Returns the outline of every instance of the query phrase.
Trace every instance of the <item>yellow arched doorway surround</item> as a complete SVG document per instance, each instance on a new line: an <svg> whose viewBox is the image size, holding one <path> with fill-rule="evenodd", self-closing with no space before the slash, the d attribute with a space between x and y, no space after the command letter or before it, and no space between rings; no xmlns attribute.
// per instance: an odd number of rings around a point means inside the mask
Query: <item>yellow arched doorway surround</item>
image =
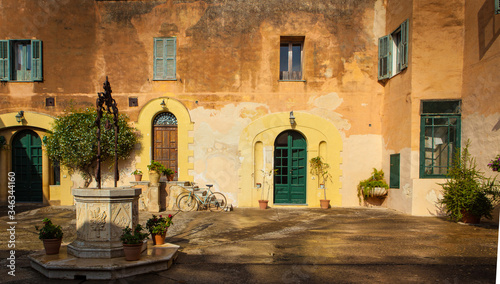
<svg viewBox="0 0 500 284"><path fill-rule="evenodd" d="M152 135L153 120L159 113L166 112L172 113L177 118L178 126L178 180L183 181L193 181L193 177L189 175L189 171L194 168L193 163L189 163L189 158L194 155L192 150L189 150L189 144L193 144L193 137L189 137L189 131L193 131L193 123L186 107L179 101L168 96L164 96L152 100L145 105L140 111L136 127L141 132L142 136L140 139L141 149L135 168L142 170L144 174L144 178L148 181L149 177L147 166L150 162L152 157ZM164 100L165 106L160 105Z"/></svg>
<svg viewBox="0 0 500 284"><path fill-rule="evenodd" d="M16 122L16 112L0 114L0 135L5 137L7 144L0 151L0 185L0 202L6 202L8 194L8 174L12 169L12 151L11 147L13 137L20 131L28 129L32 130L42 139L51 128L55 118L45 114L25 111L23 120L20 122ZM60 185L51 185L51 169L49 159L42 143L42 182L43 204L54 204L69 205L73 204L73 199L71 193L71 188L73 184L66 170L61 167L61 178Z"/></svg>
<svg viewBox="0 0 500 284"><path fill-rule="evenodd" d="M242 163L240 171L238 206L245 207L258 207L258 201L261 197L261 192L264 188L267 196L267 185L263 183L262 169L268 171L273 168L274 148L274 143L277 136L285 130L295 130L302 134L307 142L307 160L320 155L330 166L331 180L327 182L327 198L332 206L341 206L340 181L341 171L340 166L342 162L340 154L342 150L342 141L340 133L334 125L329 121L315 115L299 112L294 112L296 124L291 127L289 119L289 112L267 115L254 121L243 130L239 142ZM308 207L320 207L320 201L323 197L323 190L318 189L318 178L310 174L309 161L307 165L306 201ZM269 206L274 206L273 201L273 181L271 176L270 184ZM261 188L257 188L257 183L261 183Z"/></svg>

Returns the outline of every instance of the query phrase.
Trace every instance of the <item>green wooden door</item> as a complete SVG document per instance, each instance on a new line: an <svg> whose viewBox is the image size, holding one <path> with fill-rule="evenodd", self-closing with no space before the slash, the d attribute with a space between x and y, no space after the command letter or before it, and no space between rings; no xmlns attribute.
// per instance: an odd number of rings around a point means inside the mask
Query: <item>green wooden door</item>
<svg viewBox="0 0 500 284"><path fill-rule="evenodd" d="M21 202L42 202L42 153L41 140L37 134L30 130L25 130L17 133L13 140L12 167L12 171L15 173L16 181L15 193L16 201Z"/></svg>
<svg viewBox="0 0 500 284"><path fill-rule="evenodd" d="M306 180L307 160L306 151L307 145L304 137L299 133L295 131L285 131L278 136L275 142L274 164L277 171L275 176L274 193L274 204L306 204Z"/></svg>

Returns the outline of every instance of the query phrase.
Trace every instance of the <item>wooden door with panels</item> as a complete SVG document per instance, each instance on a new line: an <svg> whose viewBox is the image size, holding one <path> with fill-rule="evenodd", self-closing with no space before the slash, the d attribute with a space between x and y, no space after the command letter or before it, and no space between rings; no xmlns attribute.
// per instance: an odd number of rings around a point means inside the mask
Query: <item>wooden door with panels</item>
<svg viewBox="0 0 500 284"><path fill-rule="evenodd" d="M178 129L176 116L169 112L165 112L157 115L154 120L153 127L153 160L159 162L168 168L172 169L175 173L174 180L177 180L178 161Z"/></svg>

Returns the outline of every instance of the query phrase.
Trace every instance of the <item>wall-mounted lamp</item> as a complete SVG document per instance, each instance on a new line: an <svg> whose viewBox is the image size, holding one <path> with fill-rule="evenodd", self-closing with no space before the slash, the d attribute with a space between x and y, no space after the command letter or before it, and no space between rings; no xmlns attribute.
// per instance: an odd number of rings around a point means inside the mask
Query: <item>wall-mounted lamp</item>
<svg viewBox="0 0 500 284"><path fill-rule="evenodd" d="M24 110L23 112L22 110L17 113L15 117L16 117L16 121L19 123L21 123L23 118L24 118Z"/></svg>
<svg viewBox="0 0 500 284"><path fill-rule="evenodd" d="M289 116L290 123L292 126L295 125L296 121L295 123L295 118L293 114L293 111L290 112L290 118Z"/></svg>

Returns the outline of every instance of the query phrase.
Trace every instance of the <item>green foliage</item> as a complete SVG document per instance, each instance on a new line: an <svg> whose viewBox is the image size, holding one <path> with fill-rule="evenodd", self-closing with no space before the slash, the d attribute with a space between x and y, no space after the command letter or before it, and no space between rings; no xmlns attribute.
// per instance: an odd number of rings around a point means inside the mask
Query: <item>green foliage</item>
<svg viewBox="0 0 500 284"><path fill-rule="evenodd" d="M144 173L140 170L136 169L132 174L133 175L141 175Z"/></svg>
<svg viewBox="0 0 500 284"><path fill-rule="evenodd" d="M151 218L147 220L146 227L152 235L153 234L161 234L166 233L167 230L169 226L173 224L172 220L173 216L170 214L166 217L162 217L162 215L161 214L158 218L157 216L153 214Z"/></svg>
<svg viewBox="0 0 500 284"><path fill-rule="evenodd" d="M54 123L53 128L50 134L44 142L50 159L58 161L69 169L71 173L75 171L79 172L85 180L85 187L87 187L95 176L95 170L97 163L97 140L95 122L97 115L96 109L86 109L84 112L74 112L57 118ZM128 118L124 115L119 115L119 119L118 124L119 128L118 141L118 157L121 159L127 159L130 155L134 147L138 140L133 128L128 125ZM101 120L101 162L109 160L113 161L115 152L114 145L115 138L114 136L113 117L105 112ZM105 126L107 121L112 127L107 130Z"/></svg>
<svg viewBox="0 0 500 284"><path fill-rule="evenodd" d="M383 170L378 171L376 168L373 168L372 176L369 178L360 182L357 187L358 193L358 197L360 204L364 198L365 199L366 199L370 197L370 191L374 188L384 188L388 189L389 187L385 180L384 179L384 174Z"/></svg>
<svg viewBox="0 0 500 284"><path fill-rule="evenodd" d="M167 174L167 171L170 170L170 171L172 170L168 169L164 166L159 162L152 160L151 162L147 167L149 171L155 171L161 174Z"/></svg>
<svg viewBox="0 0 500 284"><path fill-rule="evenodd" d="M60 225L54 225L50 219L46 218L45 218L41 221L45 224L44 225L40 230L38 226L35 226L35 230L39 231L39 239L43 240L44 239L62 239L63 235L63 233L62 229Z"/></svg>
<svg viewBox="0 0 500 284"><path fill-rule="evenodd" d="M477 166L475 160L471 155L468 150L470 143L469 140L463 149L461 154L457 151L455 162L449 171L446 183L442 184L443 190L443 198L439 201L443 206L446 213L453 221L461 221L464 213L467 212L472 215L479 217L485 217L491 219L491 213L498 200L499 194L495 181L485 177L482 172L476 169Z"/></svg>
<svg viewBox="0 0 500 284"><path fill-rule="evenodd" d="M134 230L127 226L126 228L121 231L123 231L122 235L120 239L123 243L124 244L139 244L143 242L144 240L148 238L149 234L150 233L144 233L142 232L143 228L140 224L137 224Z"/></svg>
<svg viewBox="0 0 500 284"><path fill-rule="evenodd" d="M328 171L329 167L330 167L328 163L323 162L321 157L319 156L318 156L313 158L309 160L310 166L310 173L317 176L318 178L318 188L320 182L325 185L324 190L324 199L326 199L326 184L325 184L328 179L331 179L331 175Z"/></svg>
<svg viewBox="0 0 500 284"><path fill-rule="evenodd" d="M168 175L173 175L174 173L175 172L171 169L170 168L166 168L165 174Z"/></svg>

